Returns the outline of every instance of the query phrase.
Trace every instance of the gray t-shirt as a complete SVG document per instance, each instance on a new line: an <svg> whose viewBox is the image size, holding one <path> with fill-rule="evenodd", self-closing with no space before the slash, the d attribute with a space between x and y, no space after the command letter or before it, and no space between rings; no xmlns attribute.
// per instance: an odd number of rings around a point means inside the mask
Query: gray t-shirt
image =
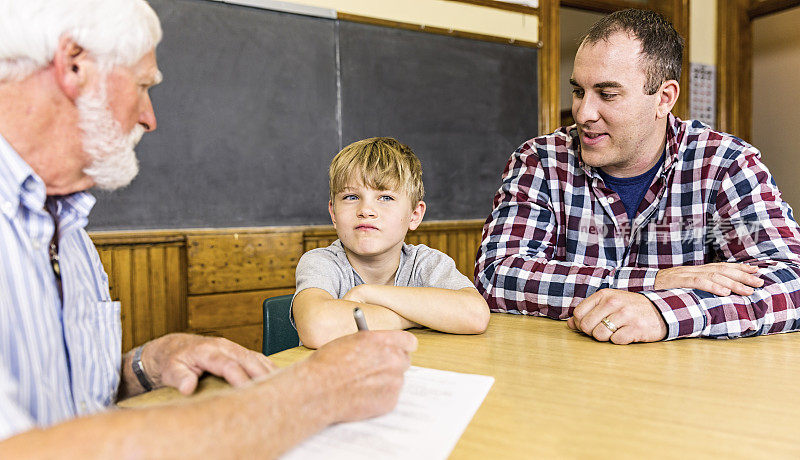
<svg viewBox="0 0 800 460"><path fill-rule="evenodd" d="M296 294L307 288L317 288L325 290L336 299L340 299L353 287L365 283L349 262L341 242L337 240L327 247L314 249L304 254L299 261L296 270ZM456 290L474 286L471 280L458 271L452 258L438 250L422 245L404 244L401 253L399 266L395 276L394 286L421 287L432 287ZM290 309L290 317L294 325L293 316Z"/></svg>

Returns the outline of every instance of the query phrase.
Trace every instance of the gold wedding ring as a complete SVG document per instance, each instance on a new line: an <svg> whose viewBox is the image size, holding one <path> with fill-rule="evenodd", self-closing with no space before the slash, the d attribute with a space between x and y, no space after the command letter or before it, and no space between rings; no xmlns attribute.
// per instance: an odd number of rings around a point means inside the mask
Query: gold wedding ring
<svg viewBox="0 0 800 460"><path fill-rule="evenodd" d="M612 333L612 334L616 332L618 329L618 327L606 317L601 320L601 321Z"/></svg>

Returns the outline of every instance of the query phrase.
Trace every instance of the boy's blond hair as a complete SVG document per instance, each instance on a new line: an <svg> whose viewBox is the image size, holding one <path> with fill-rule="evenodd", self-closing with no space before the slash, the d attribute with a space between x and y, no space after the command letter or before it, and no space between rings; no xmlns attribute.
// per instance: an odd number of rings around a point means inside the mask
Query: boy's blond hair
<svg viewBox="0 0 800 460"><path fill-rule="evenodd" d="M403 191L408 195L413 209L424 197L424 189L422 179L422 170L420 161L409 147L392 138L386 137L375 137L354 142L343 149L333 158L329 171L329 178L330 198L332 202L337 194L341 192L355 181L360 181L366 186L376 190L392 190Z"/></svg>

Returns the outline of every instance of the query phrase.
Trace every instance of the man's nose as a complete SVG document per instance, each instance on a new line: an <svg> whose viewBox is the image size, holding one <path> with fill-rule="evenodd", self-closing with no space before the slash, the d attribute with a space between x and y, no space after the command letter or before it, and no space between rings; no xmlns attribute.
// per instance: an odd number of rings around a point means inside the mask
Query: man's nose
<svg viewBox="0 0 800 460"><path fill-rule="evenodd" d="M588 94L581 98L573 97L572 113L575 121L579 124L584 124L597 121L599 117L596 100Z"/></svg>

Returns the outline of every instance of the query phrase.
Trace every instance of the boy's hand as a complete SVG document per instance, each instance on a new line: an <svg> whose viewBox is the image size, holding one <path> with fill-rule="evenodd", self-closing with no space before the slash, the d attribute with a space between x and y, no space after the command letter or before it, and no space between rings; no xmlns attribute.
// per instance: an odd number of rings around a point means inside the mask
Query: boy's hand
<svg viewBox="0 0 800 460"><path fill-rule="evenodd" d="M341 299L344 300L361 303L367 303L363 295L364 288L369 285L363 284L361 285L355 286L348 291Z"/></svg>

